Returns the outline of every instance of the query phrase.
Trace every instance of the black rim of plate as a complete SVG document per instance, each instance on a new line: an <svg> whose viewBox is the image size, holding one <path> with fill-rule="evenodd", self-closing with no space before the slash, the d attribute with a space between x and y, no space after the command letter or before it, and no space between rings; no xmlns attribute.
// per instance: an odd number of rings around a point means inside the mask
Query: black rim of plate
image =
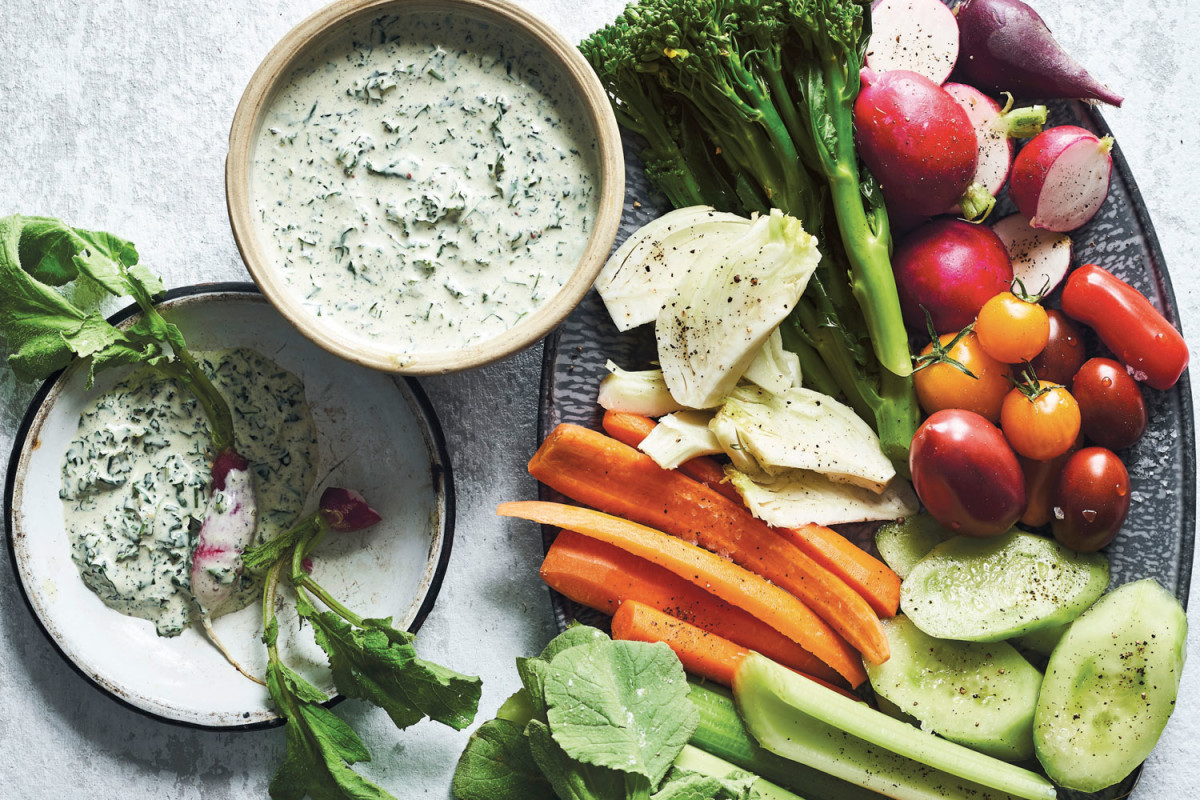
<svg viewBox="0 0 1200 800"><path fill-rule="evenodd" d="M282 717L240 725L221 726L207 725L164 717L132 703L98 683L66 654L48 630L34 608L17 565L14 537L13 504L17 466L33 422L51 390L63 374L62 369L46 379L35 394L15 434L13 448L10 454L4 492L4 508L7 548L22 600L41 633L64 662L89 685L123 707L154 720L189 729L219 732L257 731L279 727L285 723ZM407 631L416 634L434 606L447 570L452 548L456 510L452 468L443 432L433 406L419 381L412 376L403 376L406 388L414 400L430 451L433 490L445 496L441 552L426 594ZM263 299L256 285L249 282L215 282L197 284L173 289L165 293L160 303L209 294L242 294ZM116 325L139 313L135 303L111 315L107 322ZM333 707L347 698L339 693L325 703L325 707Z"/></svg>

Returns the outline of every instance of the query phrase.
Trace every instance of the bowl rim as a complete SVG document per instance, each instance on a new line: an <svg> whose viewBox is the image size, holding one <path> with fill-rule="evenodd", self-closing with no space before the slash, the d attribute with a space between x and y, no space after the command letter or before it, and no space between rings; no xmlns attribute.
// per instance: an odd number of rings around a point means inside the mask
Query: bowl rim
<svg viewBox="0 0 1200 800"><path fill-rule="evenodd" d="M14 505L19 485L25 481L28 451L38 443L30 437L48 405L56 399L68 367L52 374L39 386L14 434L3 495L5 538L11 566L21 598L37 627L63 662L89 685L118 704L147 718L188 729L215 731L254 731L279 727L286 721L275 711L248 715L248 722L233 724L210 724L163 714L135 702L96 677L90 670L70 656L43 618L26 585L16 542L18 531ZM437 534L438 553L426 563L433 569L423 599L406 631L417 634L438 599L449 565L455 530L456 502L452 465L445 437L432 403L417 378L397 375L394 380L398 389L407 396L409 407L425 441L433 475L433 490L441 511ZM233 300L266 301L256 285L246 282L215 282L189 285L169 290L155 302L161 308L189 304ZM137 304L130 304L107 318L110 324L119 325L141 314ZM328 708L340 704L347 696L336 692L323 705Z"/></svg>
<svg viewBox="0 0 1200 800"><path fill-rule="evenodd" d="M505 0L337 0L296 24L268 53L250 79L236 109L231 126L225 173L227 209L236 246L254 282L275 308L309 340L340 357L379 370L411 375L440 374L481 366L514 353L538 341L558 326L585 295L606 261L618 231L624 203L625 171L620 134L607 94L586 59L562 34L532 13ZM414 354L403 353L347 335L345 331L313 317L287 289L259 242L250 203L250 173L256 135L269 102L281 81L314 46L319 46L335 29L365 16L393 11L416 12L431 10L457 12L499 19L542 44L548 58L559 64L576 90L596 136L600 198L598 210L585 250L567 282L545 303L512 328L482 342L454 350Z"/></svg>

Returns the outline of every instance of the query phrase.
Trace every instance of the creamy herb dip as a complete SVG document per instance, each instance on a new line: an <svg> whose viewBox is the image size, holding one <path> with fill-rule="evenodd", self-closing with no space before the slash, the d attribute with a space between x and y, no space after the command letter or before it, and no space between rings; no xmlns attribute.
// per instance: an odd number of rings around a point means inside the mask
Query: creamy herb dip
<svg viewBox="0 0 1200 800"><path fill-rule="evenodd" d="M64 458L60 495L73 558L85 583L109 606L122 613L150 620L162 636L178 635L198 614L189 590L190 556L208 499L212 448L208 421L193 395L146 366L91 402L81 415L78 431ZM239 452L250 461L258 507L257 541L268 540L292 524L298 516L314 479L318 452L315 428L299 378L253 350L241 348L194 354L232 409ZM244 578L244 601L254 594L249 580Z"/></svg>
<svg viewBox="0 0 1200 800"><path fill-rule="evenodd" d="M484 340L503 333L557 292L579 261L598 212L596 140L566 75L545 56L542 46L507 26L459 15L429 12L374 19L326 45L291 72L271 101L255 146L251 177L251 200L261 241L289 287L313 315L330 320L338 329L401 353L432 353Z"/></svg>

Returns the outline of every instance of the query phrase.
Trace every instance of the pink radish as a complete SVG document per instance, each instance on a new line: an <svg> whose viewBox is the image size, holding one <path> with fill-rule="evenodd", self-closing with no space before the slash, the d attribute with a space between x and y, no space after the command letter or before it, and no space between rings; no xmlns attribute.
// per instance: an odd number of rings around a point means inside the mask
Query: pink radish
<svg viewBox="0 0 1200 800"><path fill-rule="evenodd" d="M1008 289L1013 277L1011 262L1001 240L988 227L940 217L909 233L896 247L892 260L904 320L909 330L920 333L926 330L926 310L939 334L957 332L972 322L985 302L997 294Z"/></svg>
<svg viewBox="0 0 1200 800"><path fill-rule="evenodd" d="M216 455L212 468L212 491L191 557L190 587L201 613L200 621L208 637L234 668L252 681L262 684L262 680L248 672L223 645L212 624L214 618L231 611L244 569L242 558L243 551L252 544L257 522L257 504L248 461L233 449L227 449Z"/></svg>
<svg viewBox="0 0 1200 800"><path fill-rule="evenodd" d="M241 557L246 547L252 544L257 521L257 510L252 478L245 458L230 449L218 455L214 460L212 471L212 492L192 555L190 574L191 591L207 620L225 613L236 592L243 569Z"/></svg>
<svg viewBox="0 0 1200 800"><path fill-rule="evenodd" d="M928 216L940 213L962 196L975 172L977 160L977 145L971 123L962 107L938 85L922 75L906 70L896 70L879 74L865 67L861 73L862 87L854 107L855 131L862 159L881 186L888 204L894 208L904 208L909 213Z"/></svg>
<svg viewBox="0 0 1200 800"><path fill-rule="evenodd" d="M1015 98L1067 98L1094 99L1120 107L1123 98L1096 80L1057 43L1041 17L1028 5L1020 0L967 0L955 10L960 33L960 57L957 63L958 73L965 82L991 93L1010 92Z"/></svg>
<svg viewBox="0 0 1200 800"><path fill-rule="evenodd" d="M975 130L978 149L978 158L972 186L978 185L979 196L968 195L964 200L947 209L945 213L962 213L969 218L977 218L982 205L990 206L1007 181L1015 152L1014 138L1029 138L1040 132L1045 122L1047 111L1045 106L1033 106L1014 109L1002 109L998 103L975 88L960 83L947 83L943 87L964 109Z"/></svg>
<svg viewBox="0 0 1200 800"><path fill-rule="evenodd" d="M1020 212L1030 219L1030 226L1058 232L1069 232L1082 227L1096 214L1107 196L1112 166L1111 151L1113 141L1111 137L1100 138L1091 132L1075 126L1059 126L1045 131L1034 138L1018 153L1011 172L1009 194Z"/></svg>
<svg viewBox="0 0 1200 800"><path fill-rule="evenodd" d="M938 85L944 83L954 69L959 50L959 29L953 13L939 0L877 0L872 4L871 15L872 33L866 55L866 65L877 72L896 70L908 70L922 75Z"/></svg>
<svg viewBox="0 0 1200 800"><path fill-rule="evenodd" d="M1054 290L1066 276L1070 269L1072 253L1072 243L1069 235L1034 228L1029 225L1027 218L1020 214L1012 214L995 223L991 228L1004 244L1012 263L1014 278L1021 280L1027 291L1045 295Z"/></svg>

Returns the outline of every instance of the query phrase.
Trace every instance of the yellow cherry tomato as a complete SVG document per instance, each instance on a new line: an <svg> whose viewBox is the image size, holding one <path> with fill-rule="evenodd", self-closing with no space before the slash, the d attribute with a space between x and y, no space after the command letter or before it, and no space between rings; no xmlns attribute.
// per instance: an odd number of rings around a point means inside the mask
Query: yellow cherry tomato
<svg viewBox="0 0 1200 800"><path fill-rule="evenodd" d="M1007 291L998 294L987 301L979 312L975 325L975 331L984 350L996 360L1010 364L1032 360L1045 348L1049 339L1050 325L1047 313L1041 305L1024 300Z"/></svg>
<svg viewBox="0 0 1200 800"><path fill-rule="evenodd" d="M1000 426L1013 449L1020 455L1036 461L1045 461L1061 455L1071 448L1079 434L1081 422L1079 406L1070 393L1061 385L1038 381L1025 385L1019 385L1008 393L1002 404Z"/></svg>
<svg viewBox="0 0 1200 800"><path fill-rule="evenodd" d="M934 344L926 345L918 361L918 368L914 375L914 384L920 406L928 415L940 410L954 408L974 411L995 424L999 421L1002 402L1012 386L1008 379L1008 367L985 353L973 331L962 334L946 334L939 337L938 355L934 355ZM948 361L946 356L966 369L971 375Z"/></svg>

